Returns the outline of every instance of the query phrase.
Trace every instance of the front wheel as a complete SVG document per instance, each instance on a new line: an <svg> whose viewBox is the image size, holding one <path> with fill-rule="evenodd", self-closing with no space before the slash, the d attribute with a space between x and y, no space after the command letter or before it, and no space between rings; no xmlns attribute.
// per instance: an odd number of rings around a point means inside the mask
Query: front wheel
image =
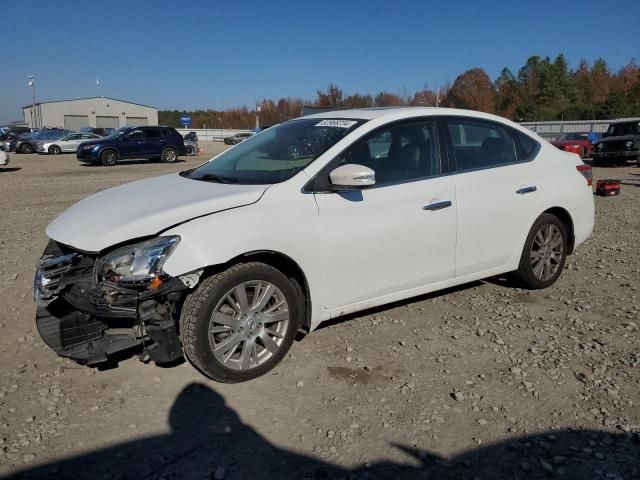
<svg viewBox="0 0 640 480"><path fill-rule="evenodd" d="M27 143L28 144L22 144L19 149L19 152L25 154L30 154L34 152L33 146Z"/></svg>
<svg viewBox="0 0 640 480"><path fill-rule="evenodd" d="M52 145L54 146L49 147L48 152L49 150L49 153L57 155L62 153L60 147L56 145Z"/></svg>
<svg viewBox="0 0 640 480"><path fill-rule="evenodd" d="M301 300L293 283L280 271L264 263L252 262L234 265L225 271L208 278L186 299L182 309L180 321L180 337L184 352L189 361L205 375L217 381L229 383L243 382L265 374L278 364L292 345L303 311Z"/></svg>
<svg viewBox="0 0 640 480"><path fill-rule="evenodd" d="M118 159L117 153L113 150L106 150L101 153L100 157L100 161L103 166L112 166L116 164Z"/></svg>
<svg viewBox="0 0 640 480"><path fill-rule="evenodd" d="M168 147L163 150L161 156L161 162L166 163L172 163L176 161L178 157L177 156L177 152L174 148Z"/></svg>
<svg viewBox="0 0 640 480"><path fill-rule="evenodd" d="M517 275L527 288L536 289L546 288L556 282L562 271L566 260L568 243L566 226L556 216L545 213L538 218L532 227L526 240L517 272Z"/></svg>

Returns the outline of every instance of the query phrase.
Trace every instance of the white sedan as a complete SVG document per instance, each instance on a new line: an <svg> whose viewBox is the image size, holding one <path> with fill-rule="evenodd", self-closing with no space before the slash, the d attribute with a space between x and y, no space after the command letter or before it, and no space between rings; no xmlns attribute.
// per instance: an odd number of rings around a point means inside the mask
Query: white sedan
<svg viewBox="0 0 640 480"><path fill-rule="evenodd" d="M266 373L284 357L298 331L312 332L321 322L346 314L512 271L523 286L534 289L549 287L560 277L567 256L589 237L595 224L591 169L577 155L563 152L528 130L503 118L476 112L439 108L397 108L335 111L299 118L261 132L194 169L123 185L94 195L71 207L46 228L50 240L36 275L37 326L45 342L61 355L91 366L110 361L124 351L139 351L141 358L167 363L184 355L209 378L225 382L242 382Z"/></svg>
<svg viewBox="0 0 640 480"><path fill-rule="evenodd" d="M66 153L76 153L78 146L83 142L103 138L98 135L90 133L71 133L57 140L44 141L37 144L36 152L43 153L57 154Z"/></svg>

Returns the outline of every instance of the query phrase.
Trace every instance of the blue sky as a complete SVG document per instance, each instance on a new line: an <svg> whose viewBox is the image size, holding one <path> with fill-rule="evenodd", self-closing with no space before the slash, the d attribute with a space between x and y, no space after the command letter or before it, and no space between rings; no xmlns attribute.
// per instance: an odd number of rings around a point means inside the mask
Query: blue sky
<svg viewBox="0 0 640 480"><path fill-rule="evenodd" d="M295 96L313 100L316 90L334 81L346 92L376 93L384 89L396 93L418 90L426 83L435 88L467 69L480 66L494 79L505 65L515 71L532 55L553 56L563 52L574 67L582 57L592 60L602 56L614 70L640 55L640 43L637 38L640 0L595 1L504 1L500 0L410 1L303 1L229 1L123 0L95 1L2 0L5 62L0 81L0 123L23 118L20 106L31 103L31 93L27 85L27 74L35 74L37 100L48 100L95 96L97 77L101 82L103 95L168 109L223 108L254 103L257 98Z"/></svg>

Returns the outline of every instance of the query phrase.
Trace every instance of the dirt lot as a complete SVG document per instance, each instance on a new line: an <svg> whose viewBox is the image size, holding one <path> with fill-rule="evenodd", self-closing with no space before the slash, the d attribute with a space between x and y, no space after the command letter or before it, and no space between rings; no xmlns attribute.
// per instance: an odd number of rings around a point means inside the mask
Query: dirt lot
<svg viewBox="0 0 640 480"><path fill-rule="evenodd" d="M550 289L533 292L519 290L497 279L415 299L332 323L293 345L290 355L270 375L242 385L221 385L208 381L187 363L164 369L132 359L109 371L95 371L61 359L42 343L35 328L32 280L35 263L45 245L44 227L69 205L94 192L132 180L178 171L195 165L223 146L208 146L206 155L173 165L138 163L107 168L82 166L71 156L12 155L10 168L0 168L0 440L0 476L22 473L29 478L155 479L338 478L640 478L640 297L640 168L595 169L596 178L623 178L622 195L614 198L596 198L597 224L595 235L572 256L560 281Z"/></svg>

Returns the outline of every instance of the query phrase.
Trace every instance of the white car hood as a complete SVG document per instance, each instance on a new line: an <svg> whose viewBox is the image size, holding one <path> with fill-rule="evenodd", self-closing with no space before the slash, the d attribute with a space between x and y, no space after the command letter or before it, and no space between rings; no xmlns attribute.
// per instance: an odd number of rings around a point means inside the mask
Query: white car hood
<svg viewBox="0 0 640 480"><path fill-rule="evenodd" d="M126 184L97 193L73 205L57 218L47 227L46 232L51 239L83 251L96 252L113 245L141 237L153 235L174 225L204 215L257 202L269 185L246 185L224 184L187 179L177 174L172 174Z"/></svg>

